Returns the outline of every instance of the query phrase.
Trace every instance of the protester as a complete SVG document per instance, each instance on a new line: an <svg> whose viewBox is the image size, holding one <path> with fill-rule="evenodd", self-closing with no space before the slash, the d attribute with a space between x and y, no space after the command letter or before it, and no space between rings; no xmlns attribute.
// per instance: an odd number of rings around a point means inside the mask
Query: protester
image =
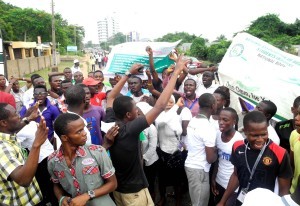
<svg viewBox="0 0 300 206"><path fill-rule="evenodd" d="M214 164L214 168L212 176L211 187L212 191L214 195L214 201L216 205L221 199L228 185L229 179L235 167L231 164L230 159L231 154L233 145L236 141L244 139L242 135L237 131L238 127L238 116L237 112L233 109L228 107L221 110L219 114L219 121L218 119L220 129L217 133L216 140L216 145L218 152L218 161ZM236 198L237 196L236 191L228 199L225 205L228 206L235 205Z"/></svg>
<svg viewBox="0 0 300 206"><path fill-rule="evenodd" d="M141 101L143 98L144 97L149 97L150 95L150 94L149 90L145 89L142 88L142 81L140 77L136 76L131 76L128 80L129 92L125 95L131 97L136 103Z"/></svg>
<svg viewBox="0 0 300 206"><path fill-rule="evenodd" d="M37 102L38 104L38 108L39 112L44 118L46 122L47 127L49 128L48 138L51 142L53 137L54 132L53 127L53 123L56 118L60 113L58 107L52 105L48 99L47 98L47 90L45 86L43 85L39 85L35 86L33 95L34 97L34 102L28 106L23 106L20 112L21 119L27 116L29 112L27 112L29 108L35 106ZM40 122L41 118L37 118L36 121L38 123Z"/></svg>
<svg viewBox="0 0 300 206"><path fill-rule="evenodd" d="M298 113L298 109L300 105L300 96L299 96L294 100L293 105L291 108L291 111L293 115L293 119L285 120L287 121L282 121L278 122L275 126L275 130L280 140L280 146L284 148L289 152L290 152L290 137L293 130L295 130L295 117L296 117Z"/></svg>
<svg viewBox="0 0 300 206"><path fill-rule="evenodd" d="M68 67L66 67L63 71L64 79L62 80L67 80L72 81L72 70Z"/></svg>
<svg viewBox="0 0 300 206"><path fill-rule="evenodd" d="M243 122L246 139L242 141L238 141L234 143L232 153L230 159L231 162L234 166L234 171L231 176L226 190L221 200L218 204L218 206L223 206L235 190L239 187L238 192L238 197L236 203L237 206L242 204L247 192L260 187L274 191L276 177L278 178L279 188L279 195L282 196L289 193L290 181L293 175L288 154L287 154L286 150L276 144L270 139L268 137L268 122L264 114L258 111L253 111L248 113L244 117Z"/></svg>
<svg viewBox="0 0 300 206"><path fill-rule="evenodd" d="M33 103L34 99L33 92L35 86L40 85L46 85L44 80L41 76L37 74L32 74L30 80L31 78L32 86L34 87L29 88L23 95L23 105L28 107L29 105L29 104Z"/></svg>
<svg viewBox="0 0 300 206"><path fill-rule="evenodd" d="M0 197L2 205L24 205L29 206L38 205L42 198L38 183L34 177L37 169L39 156L40 152L40 148L47 138L48 134L48 128L46 127L46 123L43 117L42 117L37 129L31 151L27 157L23 147L22 149L17 141L15 134L17 132L26 124L25 121L21 120L14 107L6 103L0 103L0 158L1 156L0 165L0 186L1 190ZM38 114L36 107L32 115L36 118Z"/></svg>
<svg viewBox="0 0 300 206"><path fill-rule="evenodd" d="M110 148L110 152L113 164L116 169L116 175L118 182L118 186L114 194L115 200L117 205L134 205L138 206L143 205L154 205L148 190L148 184L143 170L140 153L141 152L139 140L139 134L146 128L154 122L156 118L164 109L170 97L176 81L177 75L179 75L188 61L180 57L177 63L173 76L170 80L167 87L164 90L161 96L157 101L153 108L143 117L137 117L137 109L132 98L125 96L117 97L130 75L137 74L142 65L138 64L134 64L131 68L112 90L109 94L107 102L107 108L113 107L113 110L117 119L117 123L119 126L119 133L116 137L113 144ZM133 196L136 198L129 198ZM107 111L107 116L109 115Z"/></svg>
<svg viewBox="0 0 300 206"><path fill-rule="evenodd" d="M79 64L80 64L78 59L75 59L73 62L74 64L71 69L72 73L73 76L74 74L74 73L79 71L80 73L81 71Z"/></svg>
<svg viewBox="0 0 300 206"><path fill-rule="evenodd" d="M216 134L215 130L209 121L211 115L215 114L217 105L215 97L212 94L206 93L199 97L198 103L200 108L197 116L193 117L188 126L187 131L188 154L185 163L185 169L188 180L190 197L193 205L198 206L207 206L209 199L210 190L209 179L209 174L210 164L217 160L217 155L215 147Z"/></svg>
<svg viewBox="0 0 300 206"><path fill-rule="evenodd" d="M188 108L191 112L193 117L197 116L199 111L198 97L195 92L197 87L197 84L195 80L193 79L187 79L184 83L184 98L183 96L184 102L184 106Z"/></svg>
<svg viewBox="0 0 300 206"><path fill-rule="evenodd" d="M98 92L98 86L100 82L101 81L98 81L93 78L90 78L90 77L83 80L83 84L87 86L90 91L91 96L90 103L91 104L97 106L102 106L102 99L103 101L106 97L106 93L102 92Z"/></svg>
<svg viewBox="0 0 300 206"><path fill-rule="evenodd" d="M83 75L81 71L76 71L73 75L74 80L74 84L77 84L82 83L83 79L84 79Z"/></svg>
<svg viewBox="0 0 300 206"><path fill-rule="evenodd" d="M66 113L59 116L56 120L54 124L55 131L59 137L62 143L61 147L48 158L48 170L54 185L53 189L60 205L79 205L94 206L98 205L113 206L115 205L109 195L109 193L115 190L117 186L117 181L115 175L115 170L104 148L98 145L92 145L86 146L87 134L84 129L85 125L80 116L76 114Z"/></svg>

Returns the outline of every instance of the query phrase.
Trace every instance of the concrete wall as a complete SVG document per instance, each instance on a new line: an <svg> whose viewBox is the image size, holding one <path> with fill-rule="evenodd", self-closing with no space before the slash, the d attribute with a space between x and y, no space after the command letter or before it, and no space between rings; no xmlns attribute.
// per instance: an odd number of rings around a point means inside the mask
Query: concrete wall
<svg viewBox="0 0 300 206"><path fill-rule="evenodd" d="M17 77L21 77L25 74L28 74L36 72L36 71L51 67L53 60L52 56L39 56L41 57L36 57L24 59L8 60L6 61L7 69L8 74L7 75L8 77L13 76ZM57 59L57 64L61 63L60 62L60 56L58 53L56 57Z"/></svg>

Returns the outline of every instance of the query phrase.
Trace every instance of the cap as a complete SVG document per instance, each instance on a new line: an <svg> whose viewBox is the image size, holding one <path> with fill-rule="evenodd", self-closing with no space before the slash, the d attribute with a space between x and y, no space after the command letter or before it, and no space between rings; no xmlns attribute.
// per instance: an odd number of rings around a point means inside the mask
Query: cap
<svg viewBox="0 0 300 206"><path fill-rule="evenodd" d="M79 61L80 60L76 59L74 60L74 64L77 63L79 63Z"/></svg>
<svg viewBox="0 0 300 206"><path fill-rule="evenodd" d="M100 83L100 81L98 81L90 77L89 77L85 79L84 79L82 83L86 85L87 86L92 86L96 85Z"/></svg>

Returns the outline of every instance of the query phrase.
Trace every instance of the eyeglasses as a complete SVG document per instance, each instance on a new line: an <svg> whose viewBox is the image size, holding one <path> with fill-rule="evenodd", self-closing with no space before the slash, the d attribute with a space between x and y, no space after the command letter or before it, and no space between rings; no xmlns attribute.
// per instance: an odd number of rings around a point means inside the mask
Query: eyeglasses
<svg viewBox="0 0 300 206"><path fill-rule="evenodd" d="M45 96L49 93L45 92L38 92L40 93L35 93L32 95L36 96L43 95L41 96Z"/></svg>

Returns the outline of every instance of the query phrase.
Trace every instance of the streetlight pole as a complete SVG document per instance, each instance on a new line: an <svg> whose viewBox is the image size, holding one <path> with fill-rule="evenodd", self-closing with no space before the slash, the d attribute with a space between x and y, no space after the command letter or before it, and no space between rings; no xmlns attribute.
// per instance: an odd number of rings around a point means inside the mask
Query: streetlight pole
<svg viewBox="0 0 300 206"><path fill-rule="evenodd" d="M57 66L56 51L56 44L55 29L55 25L54 10L54 0L51 0L52 17L52 48L53 62L53 66Z"/></svg>

